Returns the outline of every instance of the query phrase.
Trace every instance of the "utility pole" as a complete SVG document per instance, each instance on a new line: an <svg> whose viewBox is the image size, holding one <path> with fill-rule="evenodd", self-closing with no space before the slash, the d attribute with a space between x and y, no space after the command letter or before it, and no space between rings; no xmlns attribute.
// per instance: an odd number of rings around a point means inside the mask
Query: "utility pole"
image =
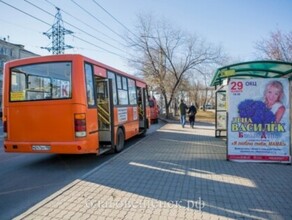
<svg viewBox="0 0 292 220"><path fill-rule="evenodd" d="M64 28L63 23L62 17L60 11L60 9L56 7L57 11L56 15L55 16L55 22L51 28L46 32L42 33L45 35L50 39L52 39L52 47L40 47L43 49L47 49L49 52L52 51L52 54L64 54L65 49L69 49L73 48L73 47L69 45L65 45L65 34L72 34L73 32Z"/></svg>

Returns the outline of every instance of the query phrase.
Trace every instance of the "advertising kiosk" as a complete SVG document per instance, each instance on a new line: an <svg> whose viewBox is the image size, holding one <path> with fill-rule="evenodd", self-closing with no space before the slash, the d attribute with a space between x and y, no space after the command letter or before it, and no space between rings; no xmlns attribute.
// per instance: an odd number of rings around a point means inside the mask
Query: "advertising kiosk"
<svg viewBox="0 0 292 220"><path fill-rule="evenodd" d="M227 139L227 160L243 162L269 162L286 163L291 164L291 103L292 91L291 87L292 79L292 63L276 61L251 61L249 62L239 63L223 67L218 69L215 74L211 84L216 90L216 105L215 136L218 137L226 135Z"/></svg>

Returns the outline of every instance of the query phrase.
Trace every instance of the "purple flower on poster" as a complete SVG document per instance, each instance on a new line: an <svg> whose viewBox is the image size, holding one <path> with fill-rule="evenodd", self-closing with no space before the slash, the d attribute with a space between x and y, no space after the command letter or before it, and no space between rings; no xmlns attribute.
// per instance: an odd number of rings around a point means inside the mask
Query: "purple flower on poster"
<svg viewBox="0 0 292 220"><path fill-rule="evenodd" d="M250 118L254 124L266 124L273 123L275 120L275 116L271 111L271 110L266 107L265 103L261 101L257 101L249 99L247 99L239 103L238 108L238 112L240 117L243 118Z"/></svg>

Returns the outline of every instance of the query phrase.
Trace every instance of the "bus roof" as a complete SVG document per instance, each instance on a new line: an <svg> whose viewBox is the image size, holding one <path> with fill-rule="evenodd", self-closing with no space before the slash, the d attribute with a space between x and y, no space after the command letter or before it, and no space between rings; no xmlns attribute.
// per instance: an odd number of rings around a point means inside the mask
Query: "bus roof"
<svg viewBox="0 0 292 220"><path fill-rule="evenodd" d="M4 64L8 66L13 65L24 65L28 63L29 62L34 62L36 61L42 63L40 62L45 62L69 60L78 59L78 58L96 65L103 68L114 72L128 77L136 80L137 81L141 82L146 84L147 83L143 80L137 77L122 71L110 66L90 58L82 55L80 54L59 54L57 55L36 56L36 57L23 58L9 61Z"/></svg>

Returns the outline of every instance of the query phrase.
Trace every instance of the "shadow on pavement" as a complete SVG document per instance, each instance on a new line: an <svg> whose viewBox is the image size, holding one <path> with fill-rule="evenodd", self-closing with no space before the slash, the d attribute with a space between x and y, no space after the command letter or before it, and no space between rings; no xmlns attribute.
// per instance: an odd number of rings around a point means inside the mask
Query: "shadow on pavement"
<svg viewBox="0 0 292 220"><path fill-rule="evenodd" d="M225 142L214 137L196 134L179 133L167 132L167 127L153 134L145 140L113 160L101 169L89 176L84 180L95 184L102 185L114 189L113 198L122 201L128 197L136 196L145 201L156 201L155 205L164 204L170 204L174 208L183 207L195 211L235 219L287 219L292 216L291 206L292 190L291 184L292 180L292 170L290 166L275 164L237 163L226 161ZM84 196L102 204L109 200L98 196L91 198L89 194ZM174 127L174 130L183 130Z"/></svg>

